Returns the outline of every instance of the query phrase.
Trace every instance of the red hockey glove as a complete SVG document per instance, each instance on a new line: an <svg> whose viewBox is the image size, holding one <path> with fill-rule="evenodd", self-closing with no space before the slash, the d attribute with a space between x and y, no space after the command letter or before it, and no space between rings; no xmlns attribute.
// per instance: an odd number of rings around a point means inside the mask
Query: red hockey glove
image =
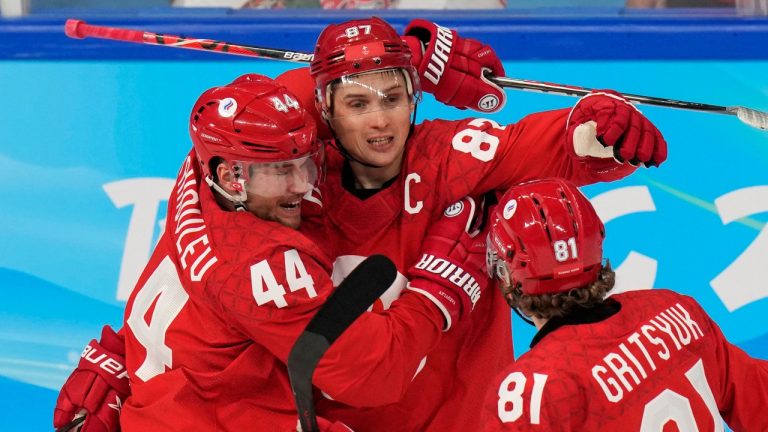
<svg viewBox="0 0 768 432"><path fill-rule="evenodd" d="M422 254L417 264L410 268L407 275L410 280L407 288L424 295L436 305L444 315L446 324L444 331L448 330L453 324L470 313L489 283L485 270L485 239L477 230L473 229L477 209L474 199L467 197L447 208L442 217L431 226L422 245Z"/></svg>
<svg viewBox="0 0 768 432"><path fill-rule="evenodd" d="M82 412L87 414L86 419L81 428L81 432L115 432L120 430L119 415L123 401L130 395L129 381L125 366L125 345L123 337L115 333L111 327L104 326L100 342L93 340L85 347L77 367L67 380L61 390L54 411L54 427L58 429L70 423L76 415Z"/></svg>
<svg viewBox="0 0 768 432"><path fill-rule="evenodd" d="M405 31L405 39L412 48L416 47L413 62L418 71L423 90L433 94L438 101L462 109L468 108L483 112L495 112L502 109L506 101L505 91L486 79L483 74L488 71L497 76L505 76L504 69L498 57L492 48L476 40L462 38L454 31L423 19L417 19L410 22ZM419 40L419 44L413 44L413 36ZM421 45L426 47L422 54Z"/></svg>
<svg viewBox="0 0 768 432"><path fill-rule="evenodd" d="M658 166L667 159L667 143L658 129L632 104L620 94L611 90L595 90L579 100L570 112L566 127L568 148L580 157L613 158L620 162L627 162L633 165Z"/></svg>

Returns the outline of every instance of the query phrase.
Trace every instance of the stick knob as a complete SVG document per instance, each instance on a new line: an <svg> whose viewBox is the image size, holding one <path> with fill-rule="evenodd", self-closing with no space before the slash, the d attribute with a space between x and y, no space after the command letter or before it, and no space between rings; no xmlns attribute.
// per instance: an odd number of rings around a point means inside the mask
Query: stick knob
<svg viewBox="0 0 768 432"><path fill-rule="evenodd" d="M64 31L67 36L71 38L78 39L83 39L85 36L80 33L79 28L81 24L85 24L84 21L76 19L67 19L65 25Z"/></svg>

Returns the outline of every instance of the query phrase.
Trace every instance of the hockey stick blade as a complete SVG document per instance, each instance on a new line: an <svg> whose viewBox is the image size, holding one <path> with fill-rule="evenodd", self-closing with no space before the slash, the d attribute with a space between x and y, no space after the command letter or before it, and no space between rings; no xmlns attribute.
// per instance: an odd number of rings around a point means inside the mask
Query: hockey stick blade
<svg viewBox="0 0 768 432"><path fill-rule="evenodd" d="M743 122L751 126L768 131L768 113L740 106L736 106L734 107L728 107L727 110L738 117Z"/></svg>
<svg viewBox="0 0 768 432"><path fill-rule="evenodd" d="M82 415L78 417L77 417L69 423L56 430L56 432L68 432L76 428L85 421L86 417L86 415Z"/></svg>
<svg viewBox="0 0 768 432"><path fill-rule="evenodd" d="M346 277L316 313L303 332L297 339L287 359L287 367L299 417L302 432L316 432L318 429L313 398L312 378L314 371L322 356L343 332L347 328L361 315L390 287L397 277L397 269L389 259L382 255L373 255L362 262Z"/></svg>

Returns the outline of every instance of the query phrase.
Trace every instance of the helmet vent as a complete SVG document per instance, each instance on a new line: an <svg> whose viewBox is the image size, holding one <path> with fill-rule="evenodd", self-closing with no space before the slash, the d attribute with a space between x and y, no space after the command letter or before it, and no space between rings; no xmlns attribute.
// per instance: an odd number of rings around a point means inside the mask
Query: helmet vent
<svg viewBox="0 0 768 432"><path fill-rule="evenodd" d="M578 235L579 228L576 222L576 218L573 207L569 199L562 188L558 188L557 192L559 193L562 202L565 206L568 211L571 218L571 222L574 234Z"/></svg>
<svg viewBox="0 0 768 432"><path fill-rule="evenodd" d="M540 201L535 194L531 194L531 198L540 215L540 221L545 231L550 242L552 241L552 236L549 228L548 221L546 214L542 206Z"/></svg>
<svg viewBox="0 0 768 432"><path fill-rule="evenodd" d="M272 153L277 153L278 151L277 149L272 146L245 141L241 141L242 145L249 147L254 150L259 152Z"/></svg>

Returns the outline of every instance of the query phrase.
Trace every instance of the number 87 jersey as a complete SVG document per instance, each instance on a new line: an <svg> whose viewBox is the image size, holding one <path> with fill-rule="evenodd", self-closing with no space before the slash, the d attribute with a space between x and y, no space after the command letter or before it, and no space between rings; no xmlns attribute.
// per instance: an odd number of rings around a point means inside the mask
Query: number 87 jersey
<svg viewBox="0 0 768 432"><path fill-rule="evenodd" d="M486 398L483 416L483 431L681 431L724 431L723 420L735 431L768 431L768 418L764 411L768 404L768 361L752 358L727 341L718 327L692 298L664 290L645 290L618 294L593 310L561 319L551 319L534 337L532 348L495 381Z"/></svg>

